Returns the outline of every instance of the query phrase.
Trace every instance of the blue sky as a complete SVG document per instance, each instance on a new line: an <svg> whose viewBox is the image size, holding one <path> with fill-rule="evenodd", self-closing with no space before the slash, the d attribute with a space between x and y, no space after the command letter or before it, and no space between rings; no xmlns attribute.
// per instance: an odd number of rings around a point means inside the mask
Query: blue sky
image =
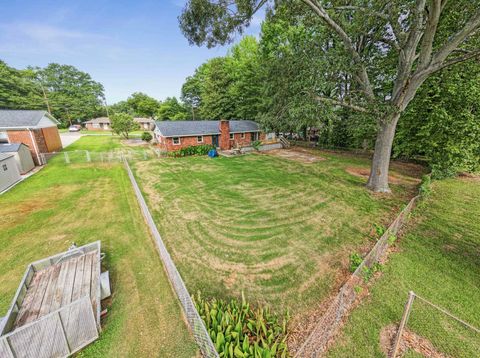
<svg viewBox="0 0 480 358"><path fill-rule="evenodd" d="M52 62L72 65L89 74L104 85L107 99L109 104L125 99L133 92L140 91L158 99L162 99L168 96L179 96L184 79L208 58L224 55L228 49L220 47L212 49L190 46L179 30L177 18L186 2L182 0L141 0L137 1L113 0L50 1L36 0L2 0L2 21L0 25L0 58L15 68L23 68L29 65L44 66ZM255 35L260 32L261 17L255 18L247 32Z"/></svg>

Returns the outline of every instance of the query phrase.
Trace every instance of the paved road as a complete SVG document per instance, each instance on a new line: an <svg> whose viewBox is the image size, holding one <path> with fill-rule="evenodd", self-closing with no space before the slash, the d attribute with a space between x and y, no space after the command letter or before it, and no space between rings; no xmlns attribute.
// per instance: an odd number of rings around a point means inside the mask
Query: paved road
<svg viewBox="0 0 480 358"><path fill-rule="evenodd" d="M63 147L64 148L68 146L76 141L81 137L83 136L83 134L78 132L66 132L64 133L60 133L60 136Z"/></svg>

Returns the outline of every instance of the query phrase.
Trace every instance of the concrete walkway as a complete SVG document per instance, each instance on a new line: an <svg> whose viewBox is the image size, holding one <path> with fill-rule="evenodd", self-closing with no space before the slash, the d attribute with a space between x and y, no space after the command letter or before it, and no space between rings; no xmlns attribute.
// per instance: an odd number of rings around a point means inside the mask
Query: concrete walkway
<svg viewBox="0 0 480 358"><path fill-rule="evenodd" d="M60 136L63 148L65 148L76 141L81 138L84 134L77 132L66 132L64 133L60 133Z"/></svg>

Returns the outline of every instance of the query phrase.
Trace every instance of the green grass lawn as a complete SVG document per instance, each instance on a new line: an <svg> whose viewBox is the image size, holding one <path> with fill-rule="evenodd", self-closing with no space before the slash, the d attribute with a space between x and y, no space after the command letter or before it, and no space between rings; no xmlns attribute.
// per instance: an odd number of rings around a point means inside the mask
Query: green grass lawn
<svg viewBox="0 0 480 358"><path fill-rule="evenodd" d="M382 274L372 288L368 297L353 313L347 323L343 334L329 352L329 357L383 357L379 342L380 333L383 328L391 324L397 324L400 320L409 290L442 307L475 326L480 327L480 192L480 181L472 179L453 179L434 182L432 195L416 209L413 220L405 234L396 244L398 252L393 253ZM411 331L430 340L436 349L453 357L477 357L480 351L480 335L476 334L420 301L415 300L408 327Z"/></svg>
<svg viewBox="0 0 480 358"><path fill-rule="evenodd" d="M80 138L80 139L68 146L67 150L70 151L81 150L85 150L103 152L118 149L122 147L119 136L95 136L87 135Z"/></svg>
<svg viewBox="0 0 480 358"><path fill-rule="evenodd" d="M106 266L110 272L113 293L112 302L99 339L79 355L86 357L196 357L197 350L184 322L180 307L168 281L152 240L149 235L137 204L126 172L120 164L84 164L66 165L51 163L39 172L0 197L0 317L6 313L28 263L64 251L74 242L81 245L98 240L102 241L102 249L106 254ZM116 147L115 143L101 137L93 139L86 137L74 144L80 149Z"/></svg>
<svg viewBox="0 0 480 358"><path fill-rule="evenodd" d="M136 163L134 169L154 215L158 227L191 293L201 290L207 296L226 298L240 296L242 289L250 301L273 306L278 312L288 308L297 318L312 310L338 286L348 273L348 258L351 253L367 249L373 245L373 240L369 237L374 223L388 223L400 207L407 202L417 183L400 168L408 184L393 185L394 196L375 196L364 188L365 178L347 173L346 169L368 169L368 160L345 155L321 153L326 160L308 164L271 155L254 154L236 157L211 159L206 157L168 158Z"/></svg>

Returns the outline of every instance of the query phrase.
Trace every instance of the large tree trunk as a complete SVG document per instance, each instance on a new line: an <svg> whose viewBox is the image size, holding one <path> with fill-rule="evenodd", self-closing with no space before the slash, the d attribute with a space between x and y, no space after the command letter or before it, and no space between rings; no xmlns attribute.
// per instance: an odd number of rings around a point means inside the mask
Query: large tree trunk
<svg viewBox="0 0 480 358"><path fill-rule="evenodd" d="M374 154L372 162L370 175L366 187L375 192L390 192L388 181L388 176L391 152L393 142L396 128L400 113L394 113L386 116L380 123L380 127L377 135Z"/></svg>

